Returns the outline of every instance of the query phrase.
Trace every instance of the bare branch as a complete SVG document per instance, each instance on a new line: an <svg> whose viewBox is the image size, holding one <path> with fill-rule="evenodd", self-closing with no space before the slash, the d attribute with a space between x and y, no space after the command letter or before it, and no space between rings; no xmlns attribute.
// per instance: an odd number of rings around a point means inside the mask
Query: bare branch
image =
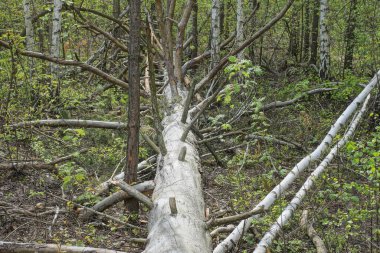
<svg viewBox="0 0 380 253"><path fill-rule="evenodd" d="M122 181L120 180L118 181L114 180L116 181L112 181L112 183L117 185L130 196L135 198L146 205L150 210L153 206L153 202L147 197L139 191L133 187Z"/></svg>
<svg viewBox="0 0 380 253"><path fill-rule="evenodd" d="M17 53L24 56L40 59L44 60L58 64L68 66L73 66L78 67L82 69L97 75L98 76L109 82L119 86L125 89L128 89L128 83L127 83L108 74L97 68L82 62L71 60L67 60L56 58L51 57L38 52L26 51L18 49L17 48ZM0 40L0 46L5 47L3 48L11 49L11 48L10 44L2 40Z"/></svg>
<svg viewBox="0 0 380 253"><path fill-rule="evenodd" d="M57 244L44 244L28 243L24 243L10 242L0 241L0 252L7 253L12 253L16 252L21 253L32 253L36 252L53 253L65 252L70 253L90 253L88 252L95 253L124 253L126 252L112 250L101 248L84 247L74 246L69 246Z"/></svg>

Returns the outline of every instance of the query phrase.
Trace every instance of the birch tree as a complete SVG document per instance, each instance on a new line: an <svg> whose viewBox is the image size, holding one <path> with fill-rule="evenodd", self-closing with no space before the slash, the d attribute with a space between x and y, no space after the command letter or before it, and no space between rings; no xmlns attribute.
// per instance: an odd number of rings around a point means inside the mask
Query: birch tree
<svg viewBox="0 0 380 253"><path fill-rule="evenodd" d="M60 57L61 37L62 15L61 16L62 6L62 0L54 0L53 17L52 28L51 51L51 56L58 59ZM50 67L52 77L50 91L52 97L55 96L59 96L60 84L60 69L59 65L52 63L51 64L51 69ZM55 83L57 83L55 94L54 93L54 87L53 83L57 82Z"/></svg>
<svg viewBox="0 0 380 253"><path fill-rule="evenodd" d="M25 46L26 50L31 51L33 51L35 47L34 32L34 30L32 20L32 0L24 0L23 3L24 14L25 30L26 31L25 36ZM29 59L28 58L29 66L29 74L31 78L33 74L34 61L33 58Z"/></svg>
<svg viewBox="0 0 380 253"><path fill-rule="evenodd" d="M319 74L320 78L324 79L328 79L330 75L330 40L328 30L327 20L328 10L328 0L320 0L320 13L319 20L320 32L319 36L320 46L320 59Z"/></svg>
<svg viewBox="0 0 380 253"><path fill-rule="evenodd" d="M244 7L244 0L237 0L236 3L236 43L237 47L240 47L242 44L244 40ZM244 56L244 50L243 50L237 54L237 58L241 60Z"/></svg>

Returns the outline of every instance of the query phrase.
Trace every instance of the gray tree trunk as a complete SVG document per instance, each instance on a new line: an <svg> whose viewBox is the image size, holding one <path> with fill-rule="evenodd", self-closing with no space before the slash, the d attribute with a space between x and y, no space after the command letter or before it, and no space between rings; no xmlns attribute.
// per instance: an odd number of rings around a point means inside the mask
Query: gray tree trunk
<svg viewBox="0 0 380 253"><path fill-rule="evenodd" d="M180 122L184 107L181 103L174 103L171 107L171 111L167 113L162 122L164 128L162 133L167 149L167 154L159 159L155 181L156 186L153 193L152 198L154 206L150 214L148 229L148 243L144 253L171 252L185 253L189 252L204 253L211 252L211 239L206 227L205 220L205 207L202 190L199 157L197 150L195 136L190 132L184 142L180 140L183 133L187 125ZM171 96L170 88L166 87L165 93L167 100L170 101L176 96ZM186 150L185 156L180 159L179 156L182 150ZM182 92L182 97L186 97L186 92ZM187 122L191 122L189 116Z"/></svg>
<svg viewBox="0 0 380 253"><path fill-rule="evenodd" d="M328 4L328 0L320 0L320 65L319 72L320 78L324 79L328 79L330 74L329 72L330 68L330 54L329 50L330 44L330 40L328 32L327 23Z"/></svg>
<svg viewBox="0 0 380 253"><path fill-rule="evenodd" d="M25 30L26 32L25 37L25 41L26 47L25 45L26 50L31 51L33 51L35 46L34 36L34 32L32 20L32 11L31 7L32 0L24 0L23 3L24 10ZM33 58L29 58L28 61L30 77L32 77L33 73L33 68L34 62Z"/></svg>
<svg viewBox="0 0 380 253"><path fill-rule="evenodd" d="M241 46L244 41L244 31L243 27L244 23L244 10L243 6L244 0L237 0L237 14L236 18L237 22L236 29L236 46L239 47ZM242 59L244 55L244 50L241 51L241 52L237 54L237 58L240 59Z"/></svg>
<svg viewBox="0 0 380 253"><path fill-rule="evenodd" d="M54 0L53 19L51 47L51 56L55 58L60 58L61 33L62 15L61 17L62 4L62 0ZM55 95L58 96L59 94L59 78L60 78L59 74L59 70L60 68L58 64L51 63L51 73L53 77L52 78L51 95L53 95L53 82L57 82L56 93Z"/></svg>
<svg viewBox="0 0 380 253"><path fill-rule="evenodd" d="M210 67L211 69L215 67L219 62L220 58L220 0L212 0L211 19L211 62Z"/></svg>

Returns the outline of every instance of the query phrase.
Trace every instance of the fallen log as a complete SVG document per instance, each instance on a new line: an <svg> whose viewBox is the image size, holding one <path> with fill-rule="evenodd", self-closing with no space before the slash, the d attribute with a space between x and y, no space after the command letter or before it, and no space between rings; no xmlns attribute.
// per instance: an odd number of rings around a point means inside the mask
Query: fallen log
<svg viewBox="0 0 380 253"><path fill-rule="evenodd" d="M369 94L378 84L380 74L380 70L372 79L359 95L355 98L336 121L318 147L311 153L303 158L272 191L254 208L257 208L263 205L265 210L268 210L272 205L290 186L299 176L312 162L317 160L330 145L338 132L346 123L349 118L364 101ZM260 215L255 215L240 222L233 232L214 249L213 253L224 253L234 247L249 228L253 220L258 218Z"/></svg>
<svg viewBox="0 0 380 253"><path fill-rule="evenodd" d="M63 252L70 253L127 253L125 252L100 248L85 247L73 246L69 246L57 244L46 244L26 243L8 242L0 241L0 253L33 253L37 252L50 253L59 253Z"/></svg>
<svg viewBox="0 0 380 253"><path fill-rule="evenodd" d="M275 237L282 228L288 221L292 215L301 203L303 199L312 187L315 182L324 171L333 159L338 152L338 150L344 146L347 142L354 132L363 114L365 113L370 96L369 94L361 109L354 118L350 126L345 134L331 150L325 158L319 165L311 174L304 183L289 204L284 210L278 218L261 240L255 249L254 253L265 253Z"/></svg>

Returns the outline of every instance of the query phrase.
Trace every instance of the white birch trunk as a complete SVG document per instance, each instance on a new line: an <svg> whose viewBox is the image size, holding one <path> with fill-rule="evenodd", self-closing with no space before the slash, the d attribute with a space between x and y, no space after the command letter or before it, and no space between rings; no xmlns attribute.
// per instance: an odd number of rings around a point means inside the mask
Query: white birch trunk
<svg viewBox="0 0 380 253"><path fill-rule="evenodd" d="M241 46L244 41L244 31L243 27L244 21L244 10L243 6L244 0L237 0L237 9L236 7L237 12L236 21L237 19L236 32L236 46L239 47ZM244 54L244 50L241 51L241 52L237 54L237 58L241 60L242 59L243 59Z"/></svg>
<svg viewBox="0 0 380 253"><path fill-rule="evenodd" d="M327 22L328 4L328 0L320 0L320 63L319 74L322 79L327 79L329 78L330 62L330 54L329 50L330 44L330 40L327 27Z"/></svg>
<svg viewBox="0 0 380 253"><path fill-rule="evenodd" d="M26 30L25 41L25 47L27 51L34 51L35 44L34 37L34 30L32 20L32 8L31 3L32 5L32 0L24 0L23 2L24 12L25 32ZM28 62L30 74L31 78L33 73L34 62L33 58L28 58Z"/></svg>
<svg viewBox="0 0 380 253"><path fill-rule="evenodd" d="M32 22L32 11L31 0L25 0L23 1L24 9L24 13L25 27L26 35L25 39L26 43L26 50L31 51L33 51L35 42L34 41L34 30Z"/></svg>
<svg viewBox="0 0 380 253"><path fill-rule="evenodd" d="M313 185L315 181L322 173L327 167L333 159L337 153L339 149L345 145L354 132L363 114L365 113L370 96L369 94L366 100L363 105L361 109L352 121L351 125L343 137L334 147L330 152L308 178L296 194L295 196L289 204L278 218L276 222L272 225L270 229L264 236L255 249L254 253L266 253L268 248L271 244L273 240L278 233L291 217Z"/></svg>
<svg viewBox="0 0 380 253"><path fill-rule="evenodd" d="M54 0L53 19L52 33L51 50L51 56L55 58L59 58L60 56L60 52L61 38L60 33L61 35L61 28L62 18L61 14L62 6L62 0ZM58 80L59 82L59 65L52 63L51 64L51 73L57 82Z"/></svg>
<svg viewBox="0 0 380 253"><path fill-rule="evenodd" d="M309 166L311 162L316 161L323 153L327 149L338 132L344 125L353 113L373 89L378 83L380 74L380 70L365 88L346 109L337 120L320 144L312 153L302 159L280 183L254 208L258 210L263 207L265 211L271 207L275 200L279 198L283 192L285 192L299 175ZM246 233L250 226L251 222L259 217L259 214L240 222L239 224L231 234L215 248L214 253L222 253L226 252L236 245L242 236Z"/></svg>
<svg viewBox="0 0 380 253"><path fill-rule="evenodd" d="M203 199L200 170L199 156L197 150L195 136L190 132L187 137L186 142L180 140L186 125L181 122L183 107L180 103L174 103L162 122L164 129L162 133L167 150L167 154L159 159L155 181L156 186L152 196L154 207L150 214L148 229L148 243L144 253L172 252L185 253L189 252L196 253L205 253L211 252L211 240L205 224L205 205ZM183 161L180 161L179 154L186 147L186 154ZM176 209L169 206L170 198L175 198ZM170 88L167 87L165 92L169 101Z"/></svg>
<svg viewBox="0 0 380 253"><path fill-rule="evenodd" d="M210 69L214 68L218 63L220 59L220 0L212 0L211 19L211 62Z"/></svg>

